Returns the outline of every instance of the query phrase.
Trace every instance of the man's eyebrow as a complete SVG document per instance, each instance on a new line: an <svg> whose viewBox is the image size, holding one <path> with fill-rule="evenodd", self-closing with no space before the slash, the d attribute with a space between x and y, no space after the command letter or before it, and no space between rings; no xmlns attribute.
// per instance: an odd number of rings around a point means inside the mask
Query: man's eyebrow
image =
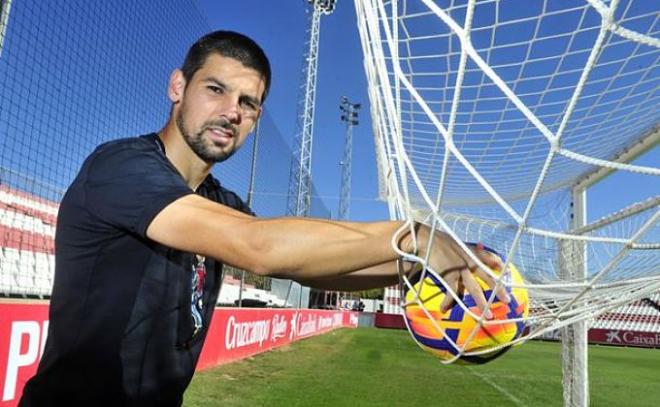
<svg viewBox="0 0 660 407"><path fill-rule="evenodd" d="M219 79L211 76L202 79L202 82L209 83L213 83L220 87L221 87L229 91L233 89L227 85ZM257 97L245 94L241 94L240 98L256 105L257 106L261 106L261 101Z"/></svg>
<svg viewBox="0 0 660 407"><path fill-rule="evenodd" d="M229 90L231 90L225 83L218 79L214 77L207 77L202 80L202 81L207 83L209 82L214 83L219 86L225 88Z"/></svg>
<svg viewBox="0 0 660 407"><path fill-rule="evenodd" d="M259 99L255 97L248 95L241 95L241 98L253 104L258 107L261 106L261 103Z"/></svg>

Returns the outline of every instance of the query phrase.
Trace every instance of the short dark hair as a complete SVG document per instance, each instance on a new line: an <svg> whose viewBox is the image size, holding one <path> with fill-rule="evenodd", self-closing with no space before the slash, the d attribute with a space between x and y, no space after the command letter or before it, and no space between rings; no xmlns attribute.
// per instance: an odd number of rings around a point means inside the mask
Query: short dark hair
<svg viewBox="0 0 660 407"><path fill-rule="evenodd" d="M254 69L263 76L265 83L265 88L261 100L263 104L269 91L271 79L271 72L269 60L260 46L252 39L242 34L236 32L219 30L209 33L202 37L190 47L187 54L183 65L181 69L186 82L189 83L193 76L204 64L208 56L213 53L239 61L246 67Z"/></svg>

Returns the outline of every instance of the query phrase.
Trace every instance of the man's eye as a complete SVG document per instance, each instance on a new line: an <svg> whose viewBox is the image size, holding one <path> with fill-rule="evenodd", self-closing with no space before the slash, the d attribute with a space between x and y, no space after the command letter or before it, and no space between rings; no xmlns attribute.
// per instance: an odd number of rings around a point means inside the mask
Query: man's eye
<svg viewBox="0 0 660 407"><path fill-rule="evenodd" d="M243 107L251 111L255 111L257 110L257 106L252 102L248 101L243 101L242 103Z"/></svg>
<svg viewBox="0 0 660 407"><path fill-rule="evenodd" d="M218 94L222 94L224 93L224 89L220 87L216 86L209 86L208 88L213 92Z"/></svg>

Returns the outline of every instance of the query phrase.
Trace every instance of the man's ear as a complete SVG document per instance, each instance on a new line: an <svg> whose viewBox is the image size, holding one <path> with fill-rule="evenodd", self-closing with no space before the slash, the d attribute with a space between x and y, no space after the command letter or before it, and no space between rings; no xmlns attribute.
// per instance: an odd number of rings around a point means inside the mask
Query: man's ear
<svg viewBox="0 0 660 407"><path fill-rule="evenodd" d="M172 103L176 103L180 102L183 97L184 92L186 84L186 81L183 75L183 72L179 69L175 69L170 76L168 84L168 96Z"/></svg>

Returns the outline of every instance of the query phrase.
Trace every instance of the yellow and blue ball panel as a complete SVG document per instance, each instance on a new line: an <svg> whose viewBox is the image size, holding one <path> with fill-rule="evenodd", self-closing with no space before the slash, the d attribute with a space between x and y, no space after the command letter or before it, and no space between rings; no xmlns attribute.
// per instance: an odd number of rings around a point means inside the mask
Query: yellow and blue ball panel
<svg viewBox="0 0 660 407"><path fill-rule="evenodd" d="M435 273L427 271L423 282L411 280L412 289L405 288L405 299L408 304L405 308L405 317L412 335L423 348L443 359L452 359L465 346L464 352L481 351L511 342L523 334L525 326L524 321L512 321L481 326L457 303L445 313L440 312L440 305L446 294L446 290ZM526 317L528 312L528 298L526 290L521 288L512 288L507 284L507 291L512 299L508 304L502 303L496 297L490 307L493 317L492 321L504 321L508 319L521 319ZM502 354L508 348L502 348L489 353L472 356L461 356L462 361L470 363L483 363ZM481 311L471 295L465 292L457 294L468 309L476 315L480 315ZM510 281L518 285L522 284L522 278L514 266L510 265ZM492 292L483 281L477 278L487 299L491 296ZM413 301L417 292L419 292L419 303ZM472 337L466 346L467 339L472 335ZM477 332L471 335L476 326ZM416 278L422 277L420 272Z"/></svg>

